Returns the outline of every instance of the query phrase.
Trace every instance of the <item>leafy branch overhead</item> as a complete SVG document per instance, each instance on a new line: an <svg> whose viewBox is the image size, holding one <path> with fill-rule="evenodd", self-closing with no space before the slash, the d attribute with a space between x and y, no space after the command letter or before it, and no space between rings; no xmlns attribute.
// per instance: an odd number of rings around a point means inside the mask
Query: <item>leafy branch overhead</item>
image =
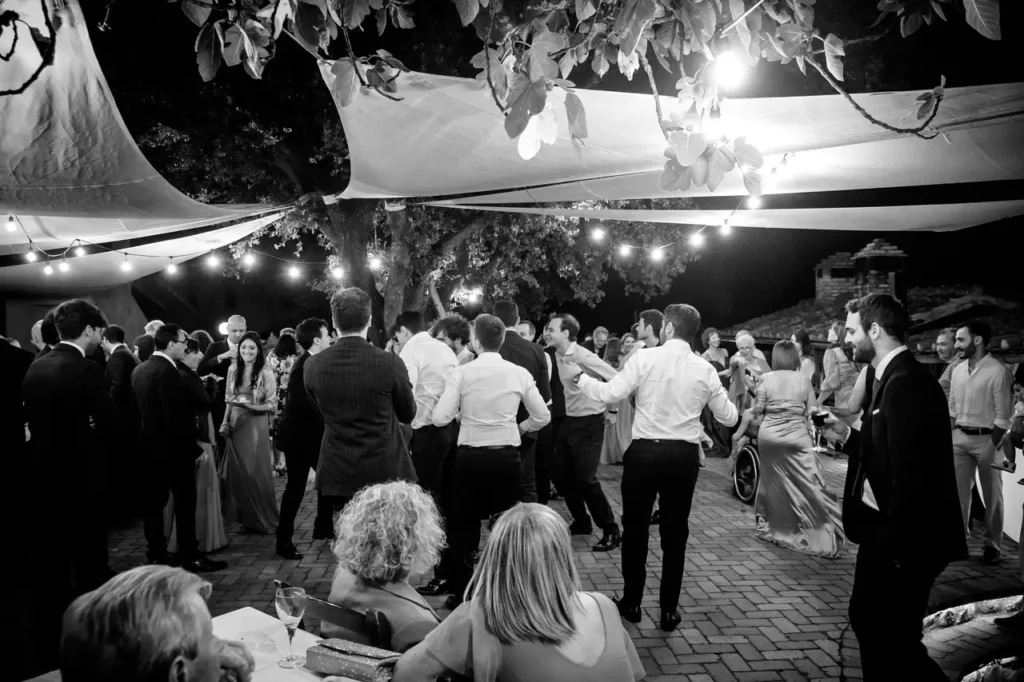
<svg viewBox="0 0 1024 682"><path fill-rule="evenodd" d="M668 143L662 188L683 191L692 184L714 190L728 172L739 171L750 194L760 195L763 158L743 137L729 138L711 132L728 87L723 76L728 62L750 69L760 61L794 63L806 75L809 65L869 121L895 133L934 137L930 128L942 99L942 85L918 98L917 125L905 128L877 120L844 90L844 61L849 42L815 27L815 0L472 0L451 0L461 24L474 27L484 46L470 61L479 71L477 78L505 117L505 130L527 160L558 140L559 130L564 128L577 148L587 144L587 114L570 75L587 68L598 78L615 66L630 80L643 67L653 88L656 82L646 55L651 53L664 70L679 76L675 89L676 105L665 114L655 92L659 122ZM337 104L347 107L362 90L397 100L404 65L384 50L362 58L353 54L349 31L413 28L413 0L180 0L185 13L201 29L196 41L197 62L204 80L212 79L222 64L239 65L257 79L273 56L275 42L285 34L330 66ZM898 24L904 37L958 10L951 0L880 0L878 23ZM999 0L963 0L965 21L985 38L1001 39ZM690 73L684 72L683 59L688 57ZM331 48L344 44L338 55Z"/></svg>

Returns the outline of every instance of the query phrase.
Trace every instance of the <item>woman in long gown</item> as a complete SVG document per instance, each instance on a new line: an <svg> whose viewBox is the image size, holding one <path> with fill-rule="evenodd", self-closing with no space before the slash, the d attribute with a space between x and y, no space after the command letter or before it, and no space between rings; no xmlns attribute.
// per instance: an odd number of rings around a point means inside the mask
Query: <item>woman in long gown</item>
<svg viewBox="0 0 1024 682"><path fill-rule="evenodd" d="M800 357L795 344L789 341L781 341L774 346L772 358L773 371L764 375L757 389L757 397L752 410L755 416L764 415L758 434L758 447L761 463L761 474L755 501L756 537L799 552L831 558L838 556L845 541L842 525L840 505L836 495L826 489L820 463L808 428L807 417L814 403L814 393L809 379L800 373Z"/></svg>
<svg viewBox="0 0 1024 682"><path fill-rule="evenodd" d="M616 404L607 408L606 426L600 459L600 463L617 465L622 464L624 454L632 440L633 408L628 396ZM603 359L616 370L620 370L624 360L622 341L616 337L610 337L606 344Z"/></svg>
<svg viewBox="0 0 1024 682"><path fill-rule="evenodd" d="M225 503L225 520L240 522L247 529L268 534L275 532L279 517L273 482L272 450L269 432L269 421L277 406L276 382L273 371L265 365L261 340L256 332L247 332L239 343L235 360L229 368L225 384L225 400L227 407L220 431L225 437L225 451L224 474L227 480L227 493Z"/></svg>

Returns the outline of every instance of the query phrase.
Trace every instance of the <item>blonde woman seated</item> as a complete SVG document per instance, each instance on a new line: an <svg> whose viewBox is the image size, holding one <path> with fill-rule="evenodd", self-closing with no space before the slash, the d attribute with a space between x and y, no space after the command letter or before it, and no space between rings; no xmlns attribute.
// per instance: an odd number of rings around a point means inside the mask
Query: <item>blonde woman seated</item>
<svg viewBox="0 0 1024 682"><path fill-rule="evenodd" d="M338 562L328 601L358 611L374 610L383 614L391 624L392 638L389 649L402 653L419 642L440 623L439 617L407 581L410 575L424 573L436 564L445 541L437 508L431 495L415 484L401 481L364 487L345 507L335 522L336 540L332 547ZM365 644L370 644L368 636L324 622L320 633L326 638L339 638Z"/></svg>
<svg viewBox="0 0 1024 682"><path fill-rule="evenodd" d="M626 682L644 677L645 672L613 602L602 594L581 592L567 525L555 511L539 504L521 503L504 513L495 525L465 595L465 600L433 633L399 659L392 682L415 682L433 680L442 675L463 675L477 682Z"/></svg>
<svg viewBox="0 0 1024 682"><path fill-rule="evenodd" d="M845 541L837 496L826 489L818 456L814 449L807 418L815 401L811 380L801 372L801 358L795 344L790 341L780 341L774 346L772 358L773 371L764 375L758 387L752 412L754 417L764 416L758 431L758 450L761 463L761 473L755 501L756 537L799 552L831 558L838 556Z"/></svg>

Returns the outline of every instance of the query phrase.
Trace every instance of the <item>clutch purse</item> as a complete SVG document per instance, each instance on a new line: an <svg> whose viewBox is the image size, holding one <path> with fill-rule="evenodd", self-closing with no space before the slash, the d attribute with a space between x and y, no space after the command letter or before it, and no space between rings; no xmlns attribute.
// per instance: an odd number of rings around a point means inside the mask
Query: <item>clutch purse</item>
<svg viewBox="0 0 1024 682"><path fill-rule="evenodd" d="M339 639L322 640L307 650L305 668L321 674L341 676L361 682L391 682L394 667L400 656L394 652Z"/></svg>

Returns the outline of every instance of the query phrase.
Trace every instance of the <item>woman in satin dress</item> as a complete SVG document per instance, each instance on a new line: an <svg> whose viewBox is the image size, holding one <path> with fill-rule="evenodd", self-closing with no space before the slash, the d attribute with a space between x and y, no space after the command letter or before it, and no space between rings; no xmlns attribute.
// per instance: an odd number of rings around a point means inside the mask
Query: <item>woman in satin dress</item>
<svg viewBox="0 0 1024 682"><path fill-rule="evenodd" d="M276 409L278 396L274 372L265 362L261 340L256 332L247 332L238 345L235 359L228 371L225 386L225 400L227 407L220 431L225 437L224 474L227 480L224 517L226 521L237 521L246 529L267 534L274 533L280 518L273 484L272 451L269 429L270 419Z"/></svg>
<svg viewBox="0 0 1024 682"><path fill-rule="evenodd" d="M630 395L608 408L606 414L606 425L600 460L602 464L622 465L624 454L632 440L632 429L634 414ZM616 337L609 337L604 350L603 360L620 372L625 362L626 352L621 340Z"/></svg>
<svg viewBox="0 0 1024 682"><path fill-rule="evenodd" d="M761 464L761 474L755 501L756 537L795 551L830 558L838 557L845 542L838 496L826 488L818 456L814 449L807 418L815 400L811 381L801 373L801 359L796 345L790 341L781 341L775 345L772 356L773 371L763 375L756 392L756 399L752 410L755 417L764 416L758 434L758 448Z"/></svg>

